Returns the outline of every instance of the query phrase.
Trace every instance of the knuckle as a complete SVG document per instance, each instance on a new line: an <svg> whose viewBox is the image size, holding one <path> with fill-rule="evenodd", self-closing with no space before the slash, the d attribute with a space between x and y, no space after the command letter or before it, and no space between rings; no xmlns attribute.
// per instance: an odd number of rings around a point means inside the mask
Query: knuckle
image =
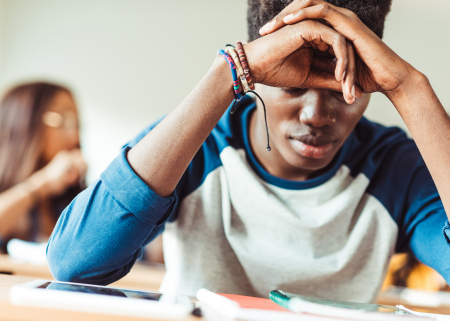
<svg viewBox="0 0 450 321"><path fill-rule="evenodd" d="M313 29L314 30L316 30L315 27L315 23L316 22L307 20L308 21L302 21L302 24L301 29L303 34L308 35L309 38L311 38Z"/></svg>
<svg viewBox="0 0 450 321"><path fill-rule="evenodd" d="M358 16L352 11L348 9L345 9L344 12L346 15L352 18L358 18Z"/></svg>
<svg viewBox="0 0 450 321"><path fill-rule="evenodd" d="M335 40L338 45L346 45L346 40L345 36L341 35L343 34L338 33L335 35L336 39L337 40Z"/></svg>
<svg viewBox="0 0 450 321"><path fill-rule="evenodd" d="M324 3L319 5L319 10L322 15L325 15L332 9L330 5L326 3Z"/></svg>

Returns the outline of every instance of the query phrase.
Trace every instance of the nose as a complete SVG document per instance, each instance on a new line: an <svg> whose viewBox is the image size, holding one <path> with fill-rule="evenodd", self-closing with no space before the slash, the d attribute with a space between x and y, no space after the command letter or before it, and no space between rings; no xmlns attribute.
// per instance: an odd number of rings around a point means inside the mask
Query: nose
<svg viewBox="0 0 450 321"><path fill-rule="evenodd" d="M331 99L329 99L330 91L323 89L309 89L302 97L303 101L301 110L300 111L300 122L313 127L320 128L326 126L332 126L336 121L336 111Z"/></svg>
<svg viewBox="0 0 450 321"><path fill-rule="evenodd" d="M74 129L72 129L66 133L67 147L70 149L79 148L80 146L80 142L79 133L78 129L72 128Z"/></svg>

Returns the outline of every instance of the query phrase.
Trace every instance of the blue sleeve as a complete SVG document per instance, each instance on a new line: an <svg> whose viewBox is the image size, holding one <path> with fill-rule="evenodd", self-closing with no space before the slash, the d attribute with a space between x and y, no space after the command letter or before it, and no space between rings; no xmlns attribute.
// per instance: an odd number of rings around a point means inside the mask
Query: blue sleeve
<svg viewBox="0 0 450 321"><path fill-rule="evenodd" d="M129 149L140 141L156 124L143 131L135 139L125 146L119 155L101 175L99 179L76 197L61 215L50 238L47 249L47 259L52 273L57 280L106 285L118 280L127 274L141 254L141 248L163 232L165 223L177 219L180 201L201 185L208 174L221 164L215 135L210 135L203 144L186 170L172 195L164 198L152 191L134 172L127 160L126 155Z"/></svg>
<svg viewBox="0 0 450 321"><path fill-rule="evenodd" d="M396 248L396 252L412 252L420 261L436 270L450 283L450 248L448 240L443 235L443 227L448 225L447 216L435 184L417 147L413 141L409 139L402 133L390 136L391 141L384 145L380 141L378 149L371 152L368 161L376 165L373 172L366 173L371 177L370 187L368 191L382 203L391 215L398 227L398 234Z"/></svg>
<svg viewBox="0 0 450 321"><path fill-rule="evenodd" d="M431 176L423 161L420 166L415 171L410 182L406 201L408 205L403 218L399 225L400 229L399 248L413 253L417 259L436 270L450 283L450 248L448 243L443 235L443 228L448 223L446 214L440 197Z"/></svg>
<svg viewBox="0 0 450 321"><path fill-rule="evenodd" d="M126 147L101 175L102 177L77 196L65 210L58 221L50 239L47 250L47 259L52 273L57 280L88 283L105 285L114 282L127 274L141 253L141 247L155 237L162 231L164 223L174 212L177 202L176 192L169 197L163 198L151 190L134 172L128 163L125 155L130 147Z"/></svg>

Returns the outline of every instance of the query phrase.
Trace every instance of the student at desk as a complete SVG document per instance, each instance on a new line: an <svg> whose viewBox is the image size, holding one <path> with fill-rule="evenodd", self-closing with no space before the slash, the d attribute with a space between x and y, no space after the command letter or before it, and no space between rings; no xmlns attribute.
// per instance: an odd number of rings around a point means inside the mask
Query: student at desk
<svg viewBox="0 0 450 321"><path fill-rule="evenodd" d="M52 273L59 280L101 284L108 284L126 275L140 255L142 247L163 232L167 272L160 290L194 295L201 287L217 292L266 297L271 290L278 289L318 297L361 302L375 302L386 272L389 260L394 252L411 251L418 259L434 268L450 281L449 225L446 210L450 212L450 139L450 120L425 76L401 58L380 40L391 1L317 0L292 1L269 0L250 0L248 9L249 43L236 49L241 59L218 56L205 76L187 97L164 119L146 129L128 145L95 182L69 205L59 220L50 240L47 255ZM398 128L387 128L362 117L372 92L381 92L389 98L408 126L414 141ZM249 97L243 98L236 113L231 116L229 106L239 94L234 92L232 73L228 64L250 69L234 85L245 86L251 79L267 107L267 120L271 151L267 150L263 105Z"/></svg>
<svg viewBox="0 0 450 321"><path fill-rule="evenodd" d="M83 180L86 166L80 153L77 109L72 95L68 89L54 84L39 82L16 86L6 93L0 104L0 244L3 252L8 240L14 237L30 241L46 241L50 235L59 216L64 209L83 188Z"/></svg>

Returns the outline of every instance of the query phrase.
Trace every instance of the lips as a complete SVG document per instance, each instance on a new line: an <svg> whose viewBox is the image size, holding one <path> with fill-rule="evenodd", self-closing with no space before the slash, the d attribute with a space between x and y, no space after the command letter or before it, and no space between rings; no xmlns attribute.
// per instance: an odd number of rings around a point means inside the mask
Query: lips
<svg viewBox="0 0 450 321"><path fill-rule="evenodd" d="M328 154L333 148L333 146L337 139L335 137L328 135L312 136L314 135L292 135L289 140L294 149L298 153L305 157L312 158L322 158Z"/></svg>

